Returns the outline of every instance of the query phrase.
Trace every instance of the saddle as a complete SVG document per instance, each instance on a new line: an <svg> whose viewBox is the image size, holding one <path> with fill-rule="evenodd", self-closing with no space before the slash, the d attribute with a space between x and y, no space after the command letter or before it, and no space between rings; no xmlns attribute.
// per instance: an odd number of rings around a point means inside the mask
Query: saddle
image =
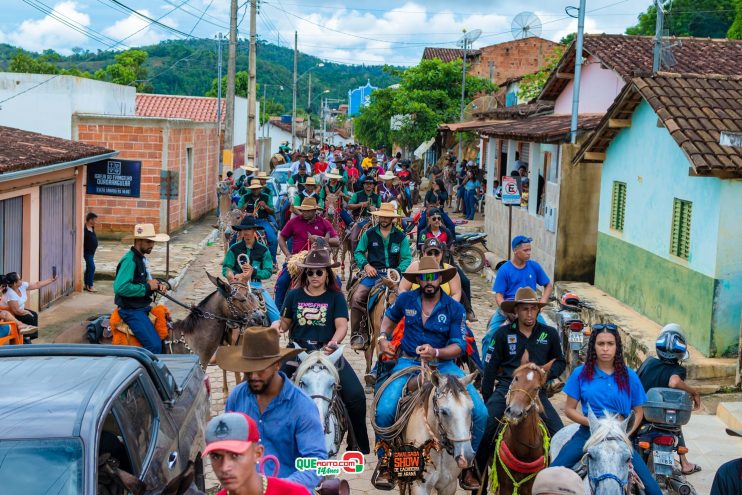
<svg viewBox="0 0 742 495"><path fill-rule="evenodd" d="M118 314L117 308L111 315L110 320L110 326L112 334L112 345L127 345L139 347L144 347L137 339L131 329ZM171 316L167 307L163 305L158 305L153 307L148 316L161 340L166 339L169 333L169 323L171 320Z"/></svg>

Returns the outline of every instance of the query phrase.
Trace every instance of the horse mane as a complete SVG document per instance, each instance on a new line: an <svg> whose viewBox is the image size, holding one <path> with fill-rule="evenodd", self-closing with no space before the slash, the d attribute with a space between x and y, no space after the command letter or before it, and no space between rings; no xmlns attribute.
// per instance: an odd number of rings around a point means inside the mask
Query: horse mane
<svg viewBox="0 0 742 495"><path fill-rule="evenodd" d="M631 443L625 430L623 429L622 424L617 414L606 413L604 417L597 419L598 427L593 433L591 430L591 435L584 446L583 451L587 452L589 448L608 440L616 440L624 442L631 450Z"/></svg>
<svg viewBox="0 0 742 495"><path fill-rule="evenodd" d="M173 322L173 328L181 331L184 335L188 335L194 332L196 328L197 328L202 317L198 311L193 311L192 309L184 319ZM204 298L194 309L202 309L218 291L216 290Z"/></svg>
<svg viewBox="0 0 742 495"><path fill-rule="evenodd" d="M323 353L323 351L319 350L311 353L300 364L295 373L295 380L296 382L311 368L316 364L318 364L328 369L337 384L340 380L338 371L335 365L330 360L328 356Z"/></svg>

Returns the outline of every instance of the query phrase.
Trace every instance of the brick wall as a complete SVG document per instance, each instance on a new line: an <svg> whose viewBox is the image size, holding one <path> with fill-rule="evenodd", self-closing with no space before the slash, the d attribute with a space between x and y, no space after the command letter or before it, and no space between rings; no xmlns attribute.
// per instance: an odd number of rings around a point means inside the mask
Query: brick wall
<svg viewBox="0 0 742 495"><path fill-rule="evenodd" d="M535 72L542 68L558 43L536 37L529 38L502 43L481 48L481 54L478 62L469 73L489 80L490 74L489 63L494 61L493 72L493 82L500 83L507 79Z"/></svg>

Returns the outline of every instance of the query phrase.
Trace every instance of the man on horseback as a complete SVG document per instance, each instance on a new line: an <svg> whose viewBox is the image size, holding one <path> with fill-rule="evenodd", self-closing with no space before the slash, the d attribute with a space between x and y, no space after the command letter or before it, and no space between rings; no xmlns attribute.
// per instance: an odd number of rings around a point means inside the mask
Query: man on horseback
<svg viewBox="0 0 742 495"><path fill-rule="evenodd" d="M348 204L348 208L352 211L356 221L351 232L351 248L355 253L359 238L361 229L370 221L369 214L375 209L381 208L381 197L373 191L377 181L371 177L365 177L362 182L363 190L357 192L352 195Z"/></svg>
<svg viewBox="0 0 742 495"><path fill-rule="evenodd" d="M232 226L233 230L238 231L240 240L229 247L222 264L222 273L230 283L237 282L248 284L252 287L261 290L266 307L266 315L272 326L277 326L280 319L278 308L267 290L262 286L262 281L271 278L273 267L270 253L267 247L256 240L256 230L261 227L253 216L246 216L239 225Z"/></svg>
<svg viewBox="0 0 742 495"><path fill-rule="evenodd" d="M302 192L304 188L304 184L308 178L312 176L312 166L306 161L307 157L307 153L303 153L297 162L292 163L290 170L290 177L287 182L292 185L297 185L299 192Z"/></svg>
<svg viewBox="0 0 742 495"><path fill-rule="evenodd" d="M512 373L522 364L523 357L527 352L527 361L542 367L550 361L555 360L546 378L547 381L559 377L566 367L559 336L557 330L538 321L537 316L544 303L540 302L533 290L528 287L518 289L514 301L503 301L502 309L516 314L516 321L500 328L494 335L493 343L485 355L485 368L482 383L482 394L486 402L489 415L483 443L477 452L477 464L483 468L486 464L492 451L491 446L499 429L500 422L506 407L506 398L512 379ZM541 416L547 428L552 435L564 426L561 420L542 388L538 394L544 409Z"/></svg>
<svg viewBox="0 0 742 495"><path fill-rule="evenodd" d="M383 319L378 344L380 354L391 354L390 343L393 330L401 319L405 317L405 330L400 344L401 354L392 373L411 367L421 366L421 360L428 362L437 362L437 372L463 378L465 374L455 363L455 359L466 351L465 308L441 290L441 285L447 283L455 276L456 271L454 267L442 268L433 257L423 257L415 271L407 270L403 276L412 283L418 284L419 288L400 294L393 306L388 309ZM376 424L380 427L390 427L395 421L397 406L408 378L402 376L389 383L385 384L386 388L377 399ZM480 444L487 420L487 410L482 397L470 383L466 388L473 402L472 420L473 424L471 444L475 451ZM476 490L480 487L475 468L469 467L462 472L460 483L464 490ZM376 481L377 487L389 486L389 475L388 466L380 466Z"/></svg>
<svg viewBox="0 0 742 495"><path fill-rule="evenodd" d="M412 260L408 238L402 229L393 225L393 219L400 218L391 204L385 203L378 210L370 213L378 218L378 225L370 228L361 236L354 254L355 261L362 273L363 277L359 282L353 293L351 301L351 319L352 327L350 343L352 348L356 350L364 350L369 343L367 333L361 331L361 322L367 311L369 293L376 284L381 276L386 276L389 269L395 269L401 273L408 268Z"/></svg>
<svg viewBox="0 0 742 495"><path fill-rule="evenodd" d="M318 187L314 178L308 177L304 183L304 188L294 197L294 201L292 207L292 212L297 215L301 213L298 209L305 199L312 198L316 201L320 208L324 208L324 203L318 191Z"/></svg>
<svg viewBox="0 0 742 495"><path fill-rule="evenodd" d="M264 230L272 261L276 264L277 242L277 233L275 227L270 221L270 217L274 214L273 203L270 194L266 193L263 185L258 178L252 180L248 189L248 193L242 197L237 207L246 212L246 216L250 216L255 218L257 224Z"/></svg>
<svg viewBox="0 0 742 495"><path fill-rule="evenodd" d="M114 301L118 309L118 314L146 349L157 354L162 353L162 341L149 317L153 296L157 292L167 292L166 286L153 278L149 269L149 263L145 256L151 252L156 242L166 242L170 239L168 235L160 233L156 234L153 224L137 224L134 229L134 245L121 259L117 265L115 278L113 286L115 297Z"/></svg>

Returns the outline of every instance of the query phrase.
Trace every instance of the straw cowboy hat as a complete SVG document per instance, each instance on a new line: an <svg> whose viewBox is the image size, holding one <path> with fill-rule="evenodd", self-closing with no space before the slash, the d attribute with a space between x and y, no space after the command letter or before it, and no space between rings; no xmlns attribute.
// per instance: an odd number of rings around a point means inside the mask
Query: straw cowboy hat
<svg viewBox="0 0 742 495"><path fill-rule="evenodd" d="M266 172L262 171L258 171L258 172L255 177L258 179L267 181L269 177Z"/></svg>
<svg viewBox="0 0 742 495"><path fill-rule="evenodd" d="M386 171L383 175L379 176L378 179L383 181L392 180L397 180L399 179L394 173L390 171Z"/></svg>
<svg viewBox="0 0 742 495"><path fill-rule="evenodd" d="M329 180L341 180L342 178L342 176L337 174L331 173L327 173L326 176Z"/></svg>
<svg viewBox="0 0 742 495"><path fill-rule="evenodd" d="M251 172L257 172L258 170L259 169L255 167L250 165L244 165L239 168L241 168L246 171Z"/></svg>
<svg viewBox="0 0 742 495"><path fill-rule="evenodd" d="M279 333L275 328L249 327L244 333L241 347L233 346L222 346L218 348L216 355L217 365L227 371L248 373L265 370L273 364L287 358L293 357L303 351L303 349L293 349L281 348L279 341Z"/></svg>
<svg viewBox="0 0 742 495"><path fill-rule="evenodd" d="M418 277L421 275L435 273L440 273L442 278L441 285L451 280L455 276L457 272L455 267L441 268L436 261L434 257L430 256L422 256L419 262L417 270L408 269L401 275L409 281L416 284L418 283Z"/></svg>
<svg viewBox="0 0 742 495"><path fill-rule="evenodd" d="M314 249L309 252L303 262L298 263L297 266L304 268L334 268L340 266L340 262L331 262L329 249L323 248L318 249Z"/></svg>
<svg viewBox="0 0 742 495"><path fill-rule="evenodd" d="M161 233L156 233L153 224L136 224L134 228L134 232L132 236L127 236L123 239L129 241L131 240L142 239L158 242L167 242L171 239L169 235Z"/></svg>
<svg viewBox="0 0 742 495"><path fill-rule="evenodd" d="M371 212L371 214L379 217L396 218L401 218L401 216L397 213L395 208L393 204L389 203L382 203L379 209Z"/></svg>
<svg viewBox="0 0 742 495"><path fill-rule="evenodd" d="M545 303L541 303L534 290L529 287L521 287L516 292L514 300L504 301L500 306L502 311L506 313L513 313L515 308L519 304L534 304L539 306L539 309L546 305Z"/></svg>
<svg viewBox="0 0 742 495"><path fill-rule="evenodd" d="M296 209L303 211L315 210L319 208L317 202L315 198L311 197L312 198L305 198L302 202L300 206L296 207Z"/></svg>
<svg viewBox="0 0 742 495"><path fill-rule="evenodd" d="M264 187L261 183L259 179L255 178L251 179L250 184L247 188L248 189L261 189Z"/></svg>
<svg viewBox="0 0 742 495"><path fill-rule="evenodd" d="M317 184L314 178L313 177L308 177L303 185L306 186L310 185L311 186L316 186Z"/></svg>

